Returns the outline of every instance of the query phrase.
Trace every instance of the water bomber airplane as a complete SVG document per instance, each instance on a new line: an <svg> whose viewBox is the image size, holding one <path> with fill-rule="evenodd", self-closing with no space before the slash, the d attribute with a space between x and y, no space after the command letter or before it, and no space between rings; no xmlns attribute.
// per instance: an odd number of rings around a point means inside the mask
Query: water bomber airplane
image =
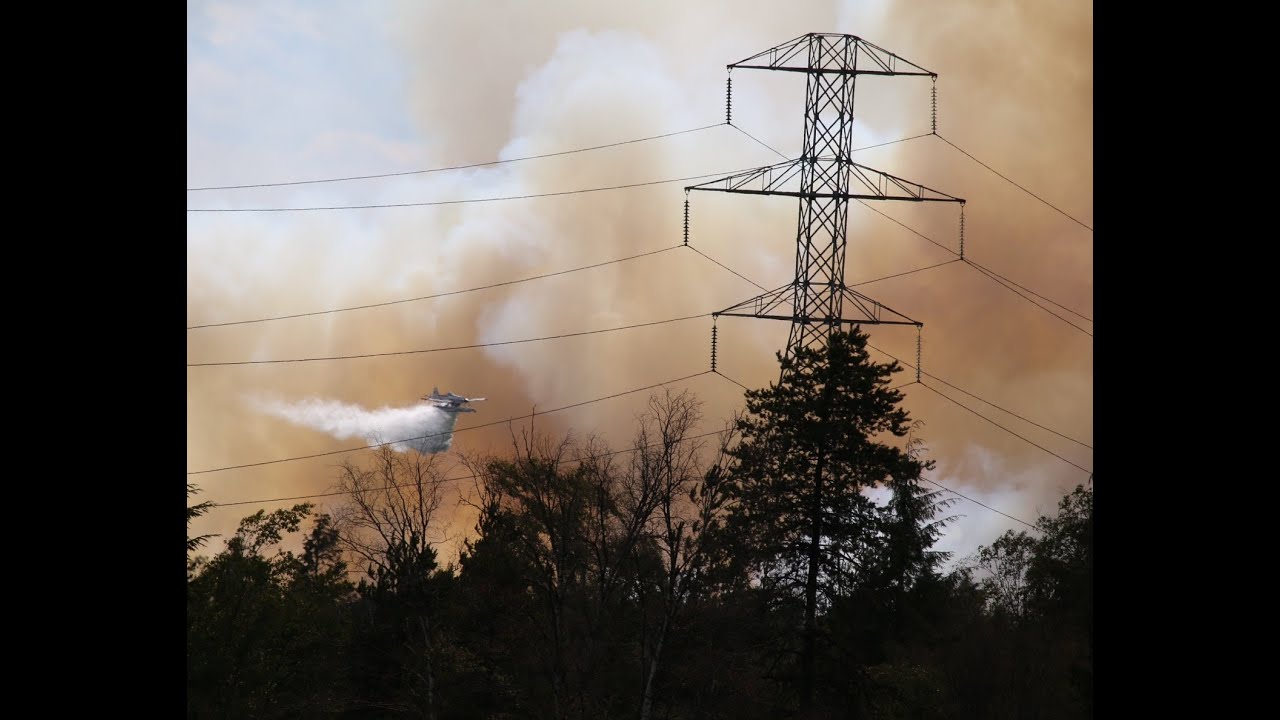
<svg viewBox="0 0 1280 720"><path fill-rule="evenodd" d="M486 399L482 397L474 398L470 398L458 395L451 392L447 392L443 395L439 393L438 388L434 388L431 394L422 398L443 411L456 413L467 412L476 412L474 408L464 407L464 405L471 402L482 401Z"/></svg>

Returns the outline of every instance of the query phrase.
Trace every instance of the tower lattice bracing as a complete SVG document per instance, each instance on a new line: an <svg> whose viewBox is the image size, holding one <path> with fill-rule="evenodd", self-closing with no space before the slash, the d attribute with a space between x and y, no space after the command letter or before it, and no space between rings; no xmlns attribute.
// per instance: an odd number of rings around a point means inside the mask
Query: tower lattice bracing
<svg viewBox="0 0 1280 720"><path fill-rule="evenodd" d="M964 200L853 162L851 158L856 81L860 75L937 77L936 75L853 35L811 33L728 66L730 72L735 68L762 69L806 73L806 95L803 142L800 158L685 188L695 190L798 197L797 250L793 282L721 311L717 315L791 320L787 356L800 348L824 345L830 334L844 325L875 324L922 325L845 286L848 202L855 199L878 200L957 202Z"/></svg>

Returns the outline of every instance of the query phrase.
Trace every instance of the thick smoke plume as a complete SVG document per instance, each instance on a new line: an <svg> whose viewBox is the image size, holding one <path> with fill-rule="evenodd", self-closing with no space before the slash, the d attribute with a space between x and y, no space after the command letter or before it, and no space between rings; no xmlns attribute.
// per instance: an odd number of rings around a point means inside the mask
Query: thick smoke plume
<svg viewBox="0 0 1280 720"><path fill-rule="evenodd" d="M340 440L361 439L372 444L390 443L392 448L400 452L415 451L423 454L440 453L450 448L457 415L426 404L395 408L389 407L368 410L358 405L329 400L313 398L301 401L289 402L276 399L270 400L258 399L253 402L259 411L301 426L324 432Z"/></svg>
<svg viewBox="0 0 1280 720"><path fill-rule="evenodd" d="M360 5L319 0L250 4L209 0L188 6L188 187L384 174L549 153L707 125L724 119L726 65L809 31L854 33L938 73L938 133L1092 226L1092 5L1021 0L805 0L795 3L655 0L643 3L404 0ZM617 445L629 438L642 392L545 415L544 411L707 370L711 322L707 318L619 332L453 352L390 355L349 361L188 369L187 380L188 470L247 465L232 472L194 476L213 501L313 494L333 479L332 456L259 466L252 463L334 451L334 437L404 439L427 431L394 432L390 417L426 419L431 413L403 406L433 386L483 388L489 400L475 419L515 418L537 409L539 432L595 432ZM674 246L682 242L684 182L532 200L334 212L188 214L186 323L197 325L358 306L500 283ZM857 289L923 323L924 371L1092 445L1093 340L962 262L904 276L899 273L951 260L959 246L957 208L905 203L850 205L847 283L895 276ZM687 248L626 262L483 291L332 314L187 332L189 363L411 351L572 333L720 310L760 292ZM314 207L519 196L717 173L779 161L737 127L793 158L803 137L804 82L793 73L733 72L734 125L604 150L472 169L361 181L190 193L190 208ZM859 79L853 143L864 147L924 133L925 137L858 152L859 162L966 198L966 257L1092 318L1093 235L929 135L933 84L922 78ZM1088 475L922 387L912 385L904 405L921 421L938 482L1028 520ZM692 194L690 244L770 289L793 277L797 206L791 199ZM778 377L773 353L787 342L787 323L724 318L719 324L718 371L681 384L706 402L709 429L742 404L742 391L725 377L758 388ZM1083 467L1092 468L1092 452L924 377L932 387ZM987 542L1015 521L966 502L963 543ZM874 346L914 363L916 333L883 326L872 331ZM270 415L240 401L245 396L342 398L361 405L286 402ZM464 449L503 451L512 428L495 426L462 437ZM239 519L233 506L200 519L191 532L232 534Z"/></svg>

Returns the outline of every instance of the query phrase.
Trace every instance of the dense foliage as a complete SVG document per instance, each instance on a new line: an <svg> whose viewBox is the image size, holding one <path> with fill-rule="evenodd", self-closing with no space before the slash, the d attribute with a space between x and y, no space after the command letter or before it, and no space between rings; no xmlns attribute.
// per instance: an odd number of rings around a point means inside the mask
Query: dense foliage
<svg viewBox="0 0 1280 720"><path fill-rule="evenodd" d="M344 508L330 517L305 504L247 516L216 556L196 556L209 537L187 539L187 704L189 717L642 718L1079 718L1092 716L1092 485L1076 487L1032 532L1009 532L948 572L932 546L944 529L949 501L921 484L931 466L890 381L897 364L877 365L866 354L866 337L855 331L785 362L782 382L747 394L747 408L712 444L699 441L700 404L688 394L654 396L627 451L612 451L596 440L523 435L507 454L465 458L474 486L462 495L476 524L453 563L442 564L442 497L451 486L439 457L397 453L387 446L340 469ZM203 502L187 508L188 521L215 508ZM871 488L888 490L886 503L872 502Z"/></svg>

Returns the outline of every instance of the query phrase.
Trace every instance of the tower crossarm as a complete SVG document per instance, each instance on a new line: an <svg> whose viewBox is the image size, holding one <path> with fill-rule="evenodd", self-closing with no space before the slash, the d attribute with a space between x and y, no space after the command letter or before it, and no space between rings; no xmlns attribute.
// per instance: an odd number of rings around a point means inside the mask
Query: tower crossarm
<svg viewBox="0 0 1280 720"><path fill-rule="evenodd" d="M936 73L931 72L857 36L831 33L809 33L727 66L729 70L736 68L773 70L818 74L870 75L891 76L899 75L937 77Z"/></svg>
<svg viewBox="0 0 1280 720"><path fill-rule="evenodd" d="M848 198L895 200L904 200L965 203L965 200L911 181L856 163L849 163L850 171L851 189L855 180L872 195L850 194Z"/></svg>
<svg viewBox="0 0 1280 720"><path fill-rule="evenodd" d="M867 296L843 286L830 289L843 297L843 311L840 316L814 315L798 315L793 312L797 287L803 283L793 282L711 314L716 317L722 316L780 320L815 325L837 325L850 324L923 326L922 324L890 308ZM846 313L856 317L845 317Z"/></svg>
<svg viewBox="0 0 1280 720"><path fill-rule="evenodd" d="M812 160L802 158L746 171L725 177L686 187L685 191L694 190L763 195L777 195L804 198L829 198L908 201L919 202L954 202L964 204L965 200L872 168L855 163L823 158ZM802 171L808 163L812 168L818 176L837 173L842 165L847 169L849 193L838 193L803 190Z"/></svg>

